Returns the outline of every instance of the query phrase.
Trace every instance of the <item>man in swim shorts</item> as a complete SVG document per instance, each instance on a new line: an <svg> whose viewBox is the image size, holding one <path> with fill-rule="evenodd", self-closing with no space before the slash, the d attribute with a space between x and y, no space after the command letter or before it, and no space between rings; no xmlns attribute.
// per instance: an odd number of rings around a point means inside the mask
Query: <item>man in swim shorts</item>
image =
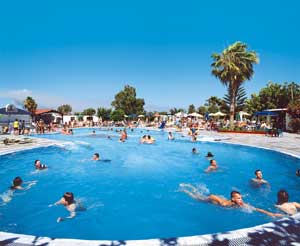
<svg viewBox="0 0 300 246"><path fill-rule="evenodd" d="M262 209L253 207L251 205L243 203L242 195L237 191L232 191L230 200L225 199L219 196L212 194L208 196L205 196L200 193L195 187L189 184L185 184L184 183L180 184L180 186L182 188L182 192L186 193L194 199L201 201L208 202L224 207L242 208L246 208L266 214L273 217L280 217L284 214L272 213Z"/></svg>

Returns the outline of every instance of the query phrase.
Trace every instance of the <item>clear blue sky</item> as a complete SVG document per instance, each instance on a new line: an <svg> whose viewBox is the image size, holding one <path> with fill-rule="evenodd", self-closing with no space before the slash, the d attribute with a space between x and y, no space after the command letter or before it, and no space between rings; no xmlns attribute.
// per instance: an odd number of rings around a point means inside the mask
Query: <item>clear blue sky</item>
<svg viewBox="0 0 300 246"><path fill-rule="evenodd" d="M299 83L300 73L300 36L299 1L257 1L223 1L179 1L171 0L131 1L127 0L113 1L55 1L15 1L1 1L0 12L0 105L22 100L27 95L34 97L40 107L56 107L64 103L71 104L76 111L89 107L109 106L115 94L127 84L134 86L137 90L137 96L145 99L146 109L155 110L167 109L171 107L186 107L190 104L201 105L212 95L222 97L227 90L211 74L211 53L220 52L230 44L238 40L247 43L250 50L254 50L259 54L260 64L255 66L255 75L251 81L245 82L248 95L258 91L270 80L275 82L294 81Z"/></svg>

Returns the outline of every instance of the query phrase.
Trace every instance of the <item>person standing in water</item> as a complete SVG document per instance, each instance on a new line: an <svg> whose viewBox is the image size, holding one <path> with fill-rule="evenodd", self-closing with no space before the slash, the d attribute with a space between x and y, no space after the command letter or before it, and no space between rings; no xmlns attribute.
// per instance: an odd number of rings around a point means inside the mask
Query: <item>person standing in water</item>
<svg viewBox="0 0 300 246"><path fill-rule="evenodd" d="M252 182L255 184L261 185L264 184L270 184L265 180L263 179L263 175L261 170L257 169L255 172L256 177L254 178L252 178Z"/></svg>

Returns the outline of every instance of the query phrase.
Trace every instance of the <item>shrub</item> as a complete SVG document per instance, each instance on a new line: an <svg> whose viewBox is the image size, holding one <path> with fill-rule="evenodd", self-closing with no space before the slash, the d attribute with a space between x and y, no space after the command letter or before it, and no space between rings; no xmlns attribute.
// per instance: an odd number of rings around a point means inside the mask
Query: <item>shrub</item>
<svg viewBox="0 0 300 246"><path fill-rule="evenodd" d="M300 131L300 120L299 118L296 118L292 119L289 123L289 127L291 127L293 132L296 133Z"/></svg>
<svg viewBox="0 0 300 246"><path fill-rule="evenodd" d="M289 104L288 107L287 111L291 118L292 118L289 124L289 126L292 130L293 132L298 133L296 132L300 131L300 101L298 100L299 101L295 101Z"/></svg>

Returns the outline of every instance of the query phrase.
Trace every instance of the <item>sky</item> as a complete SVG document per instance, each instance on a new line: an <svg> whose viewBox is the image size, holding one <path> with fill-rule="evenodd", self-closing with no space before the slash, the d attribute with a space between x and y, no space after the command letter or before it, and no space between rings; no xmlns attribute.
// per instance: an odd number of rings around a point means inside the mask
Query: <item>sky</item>
<svg viewBox="0 0 300 246"><path fill-rule="evenodd" d="M136 88L137 97L145 99L145 109L149 111L163 111L174 107L187 108L191 103L197 107L204 104L210 96L223 97L227 90L211 73L212 53L219 53L229 45L237 41L246 43L249 49L258 53L260 63L254 67L254 76L250 81L246 81L245 86L248 96L257 92L270 81L281 83L293 81L299 83L300 73L300 20L298 16L300 1L282 1L278 0L264 1L217 0L213 1L140 0L134 1L127 0L63 1L52 0L38 1L10 0L12 1L0 1L0 107L9 103L20 104L28 96L34 97L40 108L56 108L63 104L70 104L75 112L90 107L109 107L115 96L127 84Z"/></svg>

